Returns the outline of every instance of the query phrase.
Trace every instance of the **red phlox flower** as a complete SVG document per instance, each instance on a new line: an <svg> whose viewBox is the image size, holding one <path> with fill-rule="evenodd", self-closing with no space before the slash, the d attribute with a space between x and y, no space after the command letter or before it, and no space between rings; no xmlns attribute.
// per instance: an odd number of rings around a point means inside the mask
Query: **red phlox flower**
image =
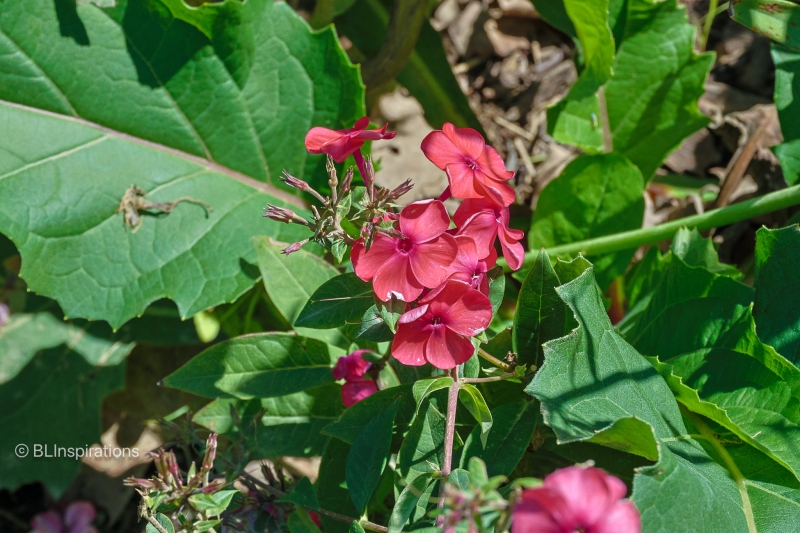
<svg viewBox="0 0 800 533"><path fill-rule="evenodd" d="M305 145L308 151L313 154L319 154L323 153L329 155L336 161L341 163L364 145L365 140L392 139L397 132L386 132L387 125L375 130L366 130L370 120L366 116L359 119L352 128L344 130L333 130L322 127L314 127L307 134L305 138Z"/></svg>
<svg viewBox="0 0 800 533"><path fill-rule="evenodd" d="M503 255L511 269L516 270L522 265L524 258L524 250L519 241L523 238L524 234L521 230L509 228L510 216L508 207L501 207L489 201L477 199L469 199L462 202L454 214L453 218L458 228L457 235L467 235L475 241L479 256L486 257L490 254L494 246L495 238L499 238Z"/></svg>
<svg viewBox="0 0 800 533"><path fill-rule="evenodd" d="M393 356L403 364L419 367L427 362L440 369L450 369L467 361L473 355L474 347L469 338L479 334L487 328L492 318L492 308L488 297L476 290L472 289L468 283L455 279L450 279L419 301L420 306L403 314L398 321L398 328L392 343L391 351Z"/></svg>
<svg viewBox="0 0 800 533"><path fill-rule="evenodd" d="M457 255L458 247L454 237L446 233L450 223L450 218L443 204L435 199L410 203L400 212L398 226L405 238L392 238L381 233L377 234L370 249L366 251L362 240L357 241L350 253L356 275L364 281L372 280L375 293L381 300L388 301L394 294L398 299L409 302L420 296L424 288L435 288L447 278L449 267Z"/></svg>
<svg viewBox="0 0 800 533"><path fill-rule="evenodd" d="M422 150L428 159L441 169L446 171L449 181L451 194L458 198L488 198L501 205L508 206L515 200L515 190L505 183L513 177L514 173L507 170L501 157L494 149L486 145L484 139L476 130L468 128L458 128L447 122L441 130L433 131L426 136L421 145Z"/></svg>
<svg viewBox="0 0 800 533"><path fill-rule="evenodd" d="M54 510L48 511L35 515L31 521L32 533L97 533L97 530L91 524L97 515L94 507L91 503L83 501L78 501L70 504L62 513Z"/></svg>
<svg viewBox="0 0 800 533"><path fill-rule="evenodd" d="M513 511L512 533L571 533L578 530L587 533L641 533L641 522L639 512L630 500L623 500L627 490L623 482L600 469L574 466L561 469L547 476L542 487L524 490Z"/></svg>
<svg viewBox="0 0 800 533"><path fill-rule="evenodd" d="M375 382L370 379L363 378L356 380L347 380L342 387L341 392L342 400L345 406L349 407L358 402L368 397L377 392L377 386Z"/></svg>
<svg viewBox="0 0 800 533"><path fill-rule="evenodd" d="M474 239L466 235L457 235L455 238L458 245L458 253L456 258L450 266L450 278L465 281L474 289L476 289L488 296L489 292L489 279L486 273L495 266L497 257L496 251L492 247L488 256L481 259Z"/></svg>
<svg viewBox="0 0 800 533"><path fill-rule="evenodd" d="M335 379L355 380L363 378L371 364L362 357L362 354L371 351L363 349L357 350L345 356L339 358L332 372Z"/></svg>

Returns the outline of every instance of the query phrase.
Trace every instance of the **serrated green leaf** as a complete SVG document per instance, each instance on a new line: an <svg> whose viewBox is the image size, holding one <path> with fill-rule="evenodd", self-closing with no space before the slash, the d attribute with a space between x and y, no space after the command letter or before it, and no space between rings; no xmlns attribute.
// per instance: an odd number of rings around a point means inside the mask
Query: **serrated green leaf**
<svg viewBox="0 0 800 533"><path fill-rule="evenodd" d="M83 449L100 441L100 413L103 400L110 393L123 388L125 381L125 358L134 346L98 337L70 322L65 322L48 313L14 315L0 331L0 403L5 406L0 415L0 421L5 429L0 435L0 486L13 490L23 484L41 480L56 498L67 489L80 467L80 461L73 457L54 457L54 446ZM20 457L15 452L17 445L27 446L27 455ZM50 458L43 459L42 454L50 454Z"/></svg>
<svg viewBox="0 0 800 533"><path fill-rule="evenodd" d="M771 49L772 58L775 65L775 80L774 99L778 114L783 138L783 142L772 149L780 161L782 170L787 183L791 185L797 183L800 178L800 125L796 119L800 110L800 100L796 96L800 91L800 52L788 49L774 44Z"/></svg>
<svg viewBox="0 0 800 533"><path fill-rule="evenodd" d="M580 326L569 335L545 344L545 362L526 390L541 400L545 423L553 428L560 442L572 442L600 438L605 445L624 450L629 446L627 433L638 427L640 444L651 440L649 448L659 450L659 462L653 467L642 470L636 474L632 498L641 514L644 531L656 530L668 523L670 530L708 532L725 531L748 532L748 516L742 496L727 470L712 460L703 449L688 433L675 400L667 384L640 354L615 332L605 311L591 271L587 270L574 280L558 288L557 292L572 310ZM624 428L616 423L626 418L639 420ZM601 437L606 430L612 433L606 438Z"/></svg>
<svg viewBox="0 0 800 533"><path fill-rule="evenodd" d="M764 228L759 229L756 235L755 266L756 271L754 284L755 292L753 313L759 338L776 349L783 356L796 365L800 365L800 309L797 304L797 296L800 292L800 280L796 274L800 260L800 226L795 225L786 228L771 230Z"/></svg>
<svg viewBox="0 0 800 533"><path fill-rule="evenodd" d="M542 192L532 219L531 231L528 236L530 247L534 249L559 245L634 229L641 227L644 214L644 181L638 168L623 156L617 154L582 155L569 164L559 177L549 183ZM604 289L625 270L635 251L634 249L598 257L595 267L600 285Z"/></svg>
<svg viewBox="0 0 800 533"><path fill-rule="evenodd" d="M174 526L172 522L169 518L159 512L154 515L155 520L164 528L167 533L174 533ZM146 526L146 533L160 533L153 525L148 522Z"/></svg>
<svg viewBox="0 0 800 533"><path fill-rule="evenodd" d="M259 278L249 239L260 232L284 241L300 240L300 229L253 219L268 202L283 205L292 198L273 186L282 169L315 183L327 182L323 156L308 156L301 140L312 125L347 128L363 113L363 87L330 28L315 34L287 5L264 0L247 1L240 9L243 23L252 34L252 59L240 42L228 51L186 22L174 18L161 1L130 0L110 10L78 2L74 18L58 19L58 6L48 0L8 0L0 12L0 120L5 135L0 143L0 230L16 243L23 257L22 276L32 290L56 299L68 317L103 319L116 328L140 313L152 302L165 296L175 301L183 318L239 297ZM164 217L144 215L141 230L134 234L116 211L121 198L133 183L146 191L148 201L169 202L185 196L210 203L213 212L185 201Z"/></svg>
<svg viewBox="0 0 800 533"><path fill-rule="evenodd" d="M480 436L481 442L484 448L486 447L489 434L493 424L493 420L492 415L480 391L473 385L467 383L461 385L458 392L459 400L463 404L478 423L480 430Z"/></svg>
<svg viewBox="0 0 800 533"><path fill-rule="evenodd" d="M228 508L233 498L239 491L237 490L223 490L212 494L194 494L189 497L189 501L193 507L199 511L203 511L210 516L218 516Z"/></svg>
<svg viewBox="0 0 800 533"><path fill-rule="evenodd" d="M346 352L317 340L284 333L265 333L239 337L216 345L204 351L178 370L165 378L164 382L167 386L209 398L238 398L243 399L277 397L333 383L332 367L336 360Z"/></svg>
<svg viewBox="0 0 800 533"><path fill-rule="evenodd" d="M628 0L627 11L616 18L616 25L624 24L624 29L614 28L614 34L622 37L613 67L614 74L604 86L609 126L614 150L625 156L639 168L645 179L649 180L668 155L689 135L708 124L709 120L699 112L697 101L704 91L704 83L713 61L713 54L694 55L695 27L688 22L684 7L678 7L676 0L653 2L649 0ZM556 140L596 153L603 150L600 107L591 73L587 71L578 80L567 98L548 111L548 129Z"/></svg>
<svg viewBox="0 0 800 533"><path fill-rule="evenodd" d="M460 88L447 58L440 34L432 27L428 21L424 21L414 51L397 79L422 105L427 123L438 129L446 122L450 122L459 127L470 127L482 132L482 127L463 92ZM357 0L349 12L342 15L335 20L336 27L350 39L362 54L368 57L377 54L384 40L393 7L392 1L382 0Z"/></svg>
<svg viewBox="0 0 800 533"><path fill-rule="evenodd" d="M400 493L390 516L388 526L389 533L401 533L413 512L421 497L432 482L431 476L418 476L413 482L406 485Z"/></svg>
<svg viewBox="0 0 800 533"><path fill-rule="evenodd" d="M523 399L494 408L491 412L493 421L493 425L485 447L480 441L481 428L477 425L467 438L464 445L459 465L462 469L468 464L468 460L474 456L485 462L490 478L499 475L510 476L528 447L535 431L538 411L538 404Z"/></svg>
<svg viewBox="0 0 800 533"><path fill-rule="evenodd" d="M372 285L363 281L353 272L339 275L325 282L315 290L295 321L296 326L320 329L334 328L343 326L348 323L355 323L360 322L365 312L369 310L374 304Z"/></svg>
<svg viewBox="0 0 800 533"><path fill-rule="evenodd" d="M679 230L674 237L670 248L673 253L689 266L701 267L713 273L722 275L736 279L741 278L742 274L735 266L726 264L720 262L713 241L702 237L694 227L690 230L684 227Z"/></svg>
<svg viewBox="0 0 800 533"><path fill-rule="evenodd" d="M545 251L541 250L523 282L519 294L512 328L513 350L517 355L517 363L540 366L543 358L543 343L564 335L566 331L568 311L554 289L561 284Z"/></svg>
<svg viewBox="0 0 800 533"><path fill-rule="evenodd" d="M384 411L395 402L399 402L398 412L396 416L396 421L399 431L410 422L414 415L415 406L411 385L407 384L380 391L351 406L337 419L324 428L323 433L338 438L349 444L353 444L362 430L374 417L374 413Z"/></svg>
<svg viewBox="0 0 800 533"><path fill-rule="evenodd" d="M370 499L377 486L387 462L392 439L393 424L401 400L397 399L384 411L377 413L373 412L373 418L362 429L353 444L347 457L346 479L349 493L359 516L365 512Z"/></svg>
<svg viewBox="0 0 800 533"><path fill-rule="evenodd" d="M320 507L318 499L313 487L307 476L300 479L292 490L279 499L278 501L294 503L301 506L309 507L315 510L319 511Z"/></svg>

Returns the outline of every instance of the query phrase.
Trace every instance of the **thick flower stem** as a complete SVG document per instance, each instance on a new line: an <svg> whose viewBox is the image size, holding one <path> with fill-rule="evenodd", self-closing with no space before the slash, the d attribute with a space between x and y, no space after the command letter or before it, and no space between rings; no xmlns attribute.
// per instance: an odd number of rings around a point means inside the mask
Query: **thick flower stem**
<svg viewBox="0 0 800 533"><path fill-rule="evenodd" d="M454 383L449 387L444 443L443 461L441 467L441 486L440 484L438 507L440 511L444 508L444 503L445 484L451 471L457 407L458 405L458 394L460 386L457 367L450 372ZM437 526L441 528L444 524L444 516L442 513L437 519Z"/></svg>
<svg viewBox="0 0 800 533"><path fill-rule="evenodd" d="M605 254L634 248L672 238L681 227L693 228L702 231L731 224L800 204L800 184L791 187L718 209L708 211L704 213L675 220L655 226L576 242L552 247L544 249L551 256L566 256L580 253L584 255ZM523 267L531 267L539 253L538 249L526 252ZM497 263L503 266L505 270L510 271L504 259L498 259Z"/></svg>

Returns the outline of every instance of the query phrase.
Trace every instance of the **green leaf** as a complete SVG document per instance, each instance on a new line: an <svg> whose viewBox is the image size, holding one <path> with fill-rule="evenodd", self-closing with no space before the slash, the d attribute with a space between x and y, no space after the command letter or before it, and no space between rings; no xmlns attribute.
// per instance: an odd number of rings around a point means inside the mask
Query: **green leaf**
<svg viewBox="0 0 800 533"><path fill-rule="evenodd" d="M315 484L315 489L321 507L325 509L335 509L340 513L346 516L356 516L357 512L348 493L346 482L346 463L343 459L347 457L351 448L350 445L338 439L331 439L321 458L319 470L319 476ZM339 533L348 533L348 524L330 518L323 514L319 517L326 532Z"/></svg>
<svg viewBox="0 0 800 533"><path fill-rule="evenodd" d="M458 392L459 400L463 404L478 423L480 428L480 435L482 446L486 447L489 434L493 424L492 415L480 391L473 385L467 383L461 385Z"/></svg>
<svg viewBox="0 0 800 533"><path fill-rule="evenodd" d="M643 195L644 181L637 167L624 157L617 154L582 155L569 164L559 177L549 183L542 192L533 216L531 230L528 236L531 249L554 246L639 228L642 224L645 204ZM605 289L613 279L623 273L636 249L632 249L599 257L595 266L600 285Z"/></svg>
<svg viewBox="0 0 800 533"><path fill-rule="evenodd" d="M295 326L323 329L340 327L346 324L360 322L363 316L374 304L374 299L371 284L363 281L353 272L339 275L325 282L315 290L295 321Z"/></svg>
<svg viewBox="0 0 800 533"><path fill-rule="evenodd" d="M365 530L357 520L354 520L351 524L349 529L349 533L365 533Z"/></svg>
<svg viewBox="0 0 800 533"><path fill-rule="evenodd" d="M684 8L678 6L676 0L653 2L649 0L628 0L626 12L617 17L616 26L625 25L614 29L614 35L624 36L618 48L612 76L604 85L610 131L614 150L625 156L639 168L645 180L649 180L668 155L687 137L710 122L699 112L697 101L704 91L704 83L713 62L713 53L697 55L693 53L695 29L688 21ZM578 80L568 96L548 111L548 129L557 141L575 145L589 152L603 151L600 107L592 72L587 70Z"/></svg>
<svg viewBox="0 0 800 533"><path fill-rule="evenodd" d="M416 381L413 385L413 395L418 410L425 398L430 394L438 390L450 387L453 383L453 379L448 376L443 377L432 378Z"/></svg>
<svg viewBox="0 0 800 533"><path fill-rule="evenodd" d="M107 395L123 388L125 381L125 358L133 347L96 336L72 323L60 320L48 313L14 315L0 331L0 405L4 406L0 418L3 430L0 434L0 487L13 490L23 484L41 481L55 497L59 497L69 486L81 466L73 451L72 457L53 457L54 447L73 448L84 454L87 446L100 441L102 402ZM17 445L27 446L27 455L20 457L15 452Z"/></svg>
<svg viewBox="0 0 800 533"><path fill-rule="evenodd" d="M373 305L365 312L361 320L361 323L356 338L374 342L389 342L394 338L394 334L382 317L377 305Z"/></svg>
<svg viewBox="0 0 800 533"><path fill-rule="evenodd" d="M403 425L408 425L414 416L415 404L410 384L382 390L351 406L337 419L324 428L323 433L338 438L349 444L354 444L362 430L374 417L375 413L384 411L398 401L398 412L396 416L396 421L398 428L398 432L402 432Z"/></svg>
<svg viewBox="0 0 800 533"><path fill-rule="evenodd" d="M505 275L501 267L496 266L488 271L487 273L489 280L489 292L488 296L492 305L492 312L493 316L496 315L499 308L502 303L505 293L506 280Z"/></svg>
<svg viewBox="0 0 800 533"><path fill-rule="evenodd" d="M754 284L755 294L753 314L759 338L776 349L783 356L796 365L800 365L800 309L797 304L797 296L800 292L800 280L796 274L800 259L800 226L795 225L783 229L771 230L764 228L759 229L756 235L755 266L756 271Z"/></svg>
<svg viewBox="0 0 800 533"><path fill-rule="evenodd" d="M469 459L476 457L485 462L489 477L500 475L509 476L513 472L526 450L531 441L536 427L539 404L522 399L492 409L493 426L485 446L480 442L481 428L477 425L466 439L459 464L462 469L468 464Z"/></svg>
<svg viewBox="0 0 800 533"><path fill-rule="evenodd" d="M737 0L731 4L729 11L731 18L754 31L790 48L800 49L800 31L797 27L797 21L800 16L800 8L796 3L784 0Z"/></svg>
<svg viewBox="0 0 800 533"><path fill-rule="evenodd" d="M800 99L795 98L800 92L800 52L790 50L773 44L771 51L772 58L775 65L775 80L774 99L778 114L783 138L783 143L772 149L780 161L785 180L791 185L797 183L800 178L800 126L796 119L800 110ZM797 6L793 5L793 11L797 13Z"/></svg>
<svg viewBox="0 0 800 533"><path fill-rule="evenodd" d="M427 476L441 470L445 427L445 417L432 402L428 401L422 406L420 415L416 417L404 439L398 454L397 472L406 483L411 484L420 476Z"/></svg>
<svg viewBox="0 0 800 533"><path fill-rule="evenodd" d="M0 123L5 134L0 142L0 228L18 247L23 259L22 276L33 291L55 298L68 316L102 319L117 327L143 312L150 303L165 296L175 301L183 318L236 298L253 286L259 276L250 237L264 233L283 241L300 240L307 230L254 219L267 203L285 205L294 198L280 191L277 179L282 169L313 183L327 183L323 157L307 155L301 140L311 126L348 127L364 113L363 90L356 67L349 63L331 27L315 34L288 5L264 0L248 1L241 6L241 20L251 36L231 50L171 14L161 1L129 0L110 10L79 2L72 17L58 19L59 7L50 0L5 1L0 16ZM184 201L169 215L144 216L140 231L134 234L116 211L125 192L133 183L146 191L149 202L170 202L186 196L209 203L213 212Z"/></svg>
<svg viewBox="0 0 800 533"><path fill-rule="evenodd" d="M470 127L482 132L482 127L463 92L460 88L447 58L442 42L442 37L426 20L422 26L416 46L403 70L397 77L397 81L407 89L422 105L427 123L439 130L445 122L450 122L459 127ZM335 19L336 28L350 39L361 53L368 57L375 55L383 42L393 6L392 1L382 0L357 0L349 12Z"/></svg>
<svg viewBox="0 0 800 533"><path fill-rule="evenodd" d="M290 533L320 533L320 529L311 518L307 512L303 509L298 508L290 514L287 521L287 525Z"/></svg>
<svg viewBox="0 0 800 533"><path fill-rule="evenodd" d="M359 516L365 512L370 499L377 486L386 464L391 446L394 419L399 407L399 398L381 413L373 413L373 419L365 425L352 445L347 457L346 479L349 493Z"/></svg>
<svg viewBox="0 0 800 533"><path fill-rule="evenodd" d="M194 422L214 432L225 434L242 430L248 449L255 455L262 457L297 456L302 457L322 455L330 437L322 434L322 428L338 418L344 409L341 399L341 387L335 383L305 391L278 397L253 400L243 400L223 398L214 400L198 411L193 418ZM241 421L241 428L237 428L231 413L232 407Z"/></svg>
<svg viewBox="0 0 800 533"><path fill-rule="evenodd" d="M800 400L800 372L770 347L760 342L755 333L755 325L750 311L751 289L728 277L714 273L702 267L691 267L673 253L662 259L662 274L649 299L649 303L632 326L626 328L626 338L640 353L656 357L652 363L674 391L679 402L691 410L709 418L732 432L741 440L757 448L800 476L800 429L797 405Z"/></svg>
<svg viewBox="0 0 800 533"><path fill-rule="evenodd" d="M410 483L406 485L400 493L390 516L388 526L389 533L401 533L403 530L419 501L421 497L432 482L431 476L419 476Z"/></svg>
<svg viewBox="0 0 800 533"><path fill-rule="evenodd" d="M298 481L293 490L279 499L278 501L294 503L298 505L311 508L319 512L320 508L318 499L313 487L308 477L303 477Z"/></svg>
<svg viewBox="0 0 800 533"><path fill-rule="evenodd" d="M736 484L729 476L728 471L710 458L700 445L689 435L669 387L647 361L615 332L605 311L591 271L587 270L580 276L556 290L573 312L579 326L568 335L545 344L545 362L526 390L541 401L545 423L553 428L561 443L596 439L609 446L628 451L633 436L641 454L659 453L659 462L654 466L639 471L635 477L632 498L641 514L643 531L656 530L668 523L670 530L708 532L748 532L744 504Z"/></svg>
<svg viewBox="0 0 800 533"><path fill-rule="evenodd" d="M517 363L540 366L543 358L543 343L564 335L567 331L568 310L554 289L561 284L545 251L541 250L523 282L519 294L512 328L513 350L517 355Z"/></svg>
<svg viewBox="0 0 800 533"><path fill-rule="evenodd" d="M317 387L333 382L332 366L345 351L316 340L285 333L265 333L239 337L213 346L200 354L164 380L165 385L208 398L231 397L243 399L276 397Z"/></svg>
<svg viewBox="0 0 800 533"><path fill-rule="evenodd" d="M575 31L580 42L584 57L585 70L582 75L591 78L598 87L612 76L612 65L614 61L615 49L614 39L608 24L609 10L609 0L564 0L564 6L569 17L574 25Z"/></svg>
<svg viewBox="0 0 800 533"><path fill-rule="evenodd" d="M194 494L189 497L189 501L193 507L199 511L204 512L210 516L218 516L228 508L234 496L240 492L237 490L223 490L212 494Z"/></svg>
<svg viewBox="0 0 800 533"><path fill-rule="evenodd" d="M159 512L154 515L155 520L164 528L167 533L174 533L174 526L172 522L169 518ZM148 523L147 522L146 529L146 533L160 533L152 524Z"/></svg>
<svg viewBox="0 0 800 533"><path fill-rule="evenodd" d="M743 276L735 266L725 264L720 262L713 241L702 237L694 227L690 230L684 227L677 232L671 244L671 251L688 265L695 267L701 267L713 273L737 279Z"/></svg>

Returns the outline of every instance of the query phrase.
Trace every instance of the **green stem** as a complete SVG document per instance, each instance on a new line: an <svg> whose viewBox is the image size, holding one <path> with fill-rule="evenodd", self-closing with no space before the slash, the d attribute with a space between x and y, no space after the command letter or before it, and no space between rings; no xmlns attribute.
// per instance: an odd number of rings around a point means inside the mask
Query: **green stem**
<svg viewBox="0 0 800 533"><path fill-rule="evenodd" d="M717 12L718 0L710 0L707 14L705 18L700 41L700 51L705 53L708 38L710 34L712 24Z"/></svg>
<svg viewBox="0 0 800 533"><path fill-rule="evenodd" d="M702 231L731 224L800 204L800 184L728 206L654 226L547 248L546 252L551 256L566 256L580 253L584 255L605 254L633 248L669 239L682 227L692 228ZM525 254L523 268L528 267L533 263L538 255L538 250L531 250ZM507 264L504 260L498 258L498 264L502 265L505 270L509 271Z"/></svg>

